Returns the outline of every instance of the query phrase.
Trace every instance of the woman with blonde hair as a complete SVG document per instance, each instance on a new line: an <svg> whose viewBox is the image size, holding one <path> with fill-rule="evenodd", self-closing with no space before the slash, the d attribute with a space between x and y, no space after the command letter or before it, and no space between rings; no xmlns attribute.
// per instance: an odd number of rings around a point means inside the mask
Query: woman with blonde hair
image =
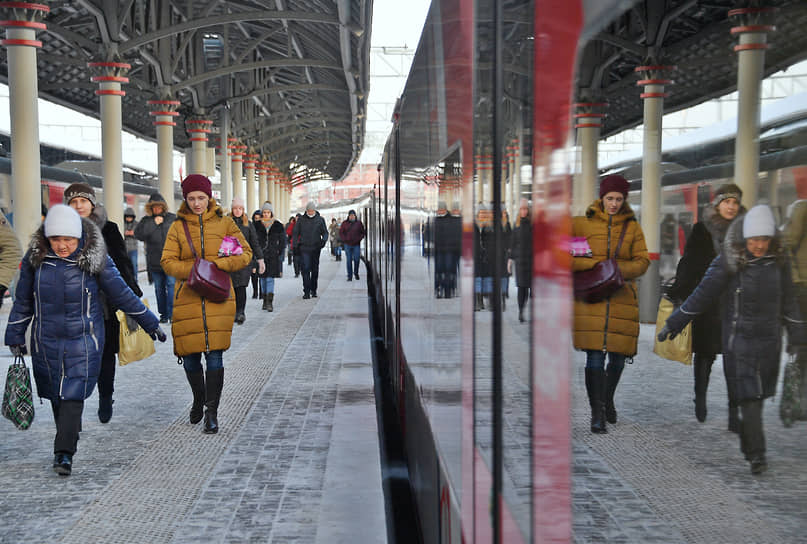
<svg viewBox="0 0 807 544"><path fill-rule="evenodd" d="M235 313L235 299L232 285L228 299L217 304L192 290L187 282L197 256L211 262L222 271L232 273L245 267L252 261L252 250L235 222L224 214L223 210L212 196L211 181L203 175L191 174L181 184L184 200L168 233L160 264L165 272L179 280L175 292L172 326L175 354L181 358L193 395L193 403L190 413L190 423L195 424L202 420L204 407L204 434L218 433L217 411L223 386L223 354L230 346ZM244 250L241 254L219 256L219 248L225 236L236 238ZM204 352L206 363L206 373L202 368L201 359Z"/></svg>

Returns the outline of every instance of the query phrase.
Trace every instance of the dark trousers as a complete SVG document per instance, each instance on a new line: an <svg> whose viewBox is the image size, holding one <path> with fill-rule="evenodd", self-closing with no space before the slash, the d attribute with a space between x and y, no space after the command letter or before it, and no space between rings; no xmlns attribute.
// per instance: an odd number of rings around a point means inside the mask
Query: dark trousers
<svg viewBox="0 0 807 544"><path fill-rule="evenodd" d="M57 429L56 436L54 442L54 454L60 454L58 453L73 455L77 449L77 444L81 427L81 423L84 401L64 400L60 400L51 400L51 404Z"/></svg>
<svg viewBox="0 0 807 544"><path fill-rule="evenodd" d="M295 277L299 276L299 275L301 271L301 261L302 259L300 254L294 252L293 257L293 266L295 274Z"/></svg>
<svg viewBox="0 0 807 544"><path fill-rule="evenodd" d="M304 293L314 294L317 292L318 282L318 272L319 266L320 250L301 250L302 266L302 273Z"/></svg>
<svg viewBox="0 0 807 544"><path fill-rule="evenodd" d="M120 324L115 316L113 319L105 320L105 339L97 385L99 396L112 396L114 389L114 383L116 368L116 354L119 349L119 336Z"/></svg>
<svg viewBox="0 0 807 544"><path fill-rule="evenodd" d="M530 287L518 287L517 290L518 304L519 310L523 310L530 295Z"/></svg>
<svg viewBox="0 0 807 544"><path fill-rule="evenodd" d="M740 402L741 418L741 427L740 432L741 450L749 461L755 458L764 457L766 451L766 447L762 421L763 399L751 400Z"/></svg>
<svg viewBox="0 0 807 544"><path fill-rule="evenodd" d="M236 307L235 314L236 312L236 316L244 313L246 304L247 297L246 286L241 286L237 287L234 287Z"/></svg>
<svg viewBox="0 0 807 544"><path fill-rule="evenodd" d="M259 276L257 272L251 274L251 278L252 292L253 298L261 294L260 291L259 280Z"/></svg>

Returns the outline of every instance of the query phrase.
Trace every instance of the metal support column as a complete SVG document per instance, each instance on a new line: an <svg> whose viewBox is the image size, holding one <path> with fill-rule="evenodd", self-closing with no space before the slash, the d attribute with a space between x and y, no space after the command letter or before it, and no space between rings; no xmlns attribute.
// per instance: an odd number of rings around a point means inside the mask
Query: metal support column
<svg viewBox="0 0 807 544"><path fill-rule="evenodd" d="M739 35L739 44L733 48L738 55L737 88L738 92L738 123L735 144L735 161L734 176L735 182L743 192L743 204L748 208L757 202L758 189L761 82L764 74L765 50L769 47L767 43L767 33L776 30L773 25L765 24L773 12L772 8L747 7L729 11L729 17L739 23L731 29L731 35Z"/></svg>
<svg viewBox="0 0 807 544"><path fill-rule="evenodd" d="M170 100L149 100L147 104L153 108L149 114L155 117L154 126L156 127L157 143L159 192L166 200L168 211L175 212L174 186L173 179L173 129L176 125L174 118L180 114L175 110L180 106L180 101Z"/></svg>
<svg viewBox="0 0 807 544"><path fill-rule="evenodd" d="M233 197L245 198L245 187L243 179L243 162L246 149L246 146L236 144L232 146L232 166L233 188Z"/></svg>
<svg viewBox="0 0 807 544"><path fill-rule="evenodd" d="M257 208L260 208L268 199L267 172L267 163L260 155L257 163L258 185L259 200Z"/></svg>
<svg viewBox="0 0 807 544"><path fill-rule="evenodd" d="M118 62L92 62L87 64L91 71L100 75L92 76L91 80L99 84L100 89L95 91L96 95L100 97L100 109L102 137L102 169L104 206L109 220L118 224L123 224L123 207L124 201L123 178L122 143L122 98L126 94L121 88L122 83L128 83L128 78L124 76L131 68L130 64Z"/></svg>
<svg viewBox="0 0 807 544"><path fill-rule="evenodd" d="M37 50L43 43L35 39L37 30L46 30L46 25L40 21L49 11L48 6L15 2L1 2L0 8L4 20L0 23L6 30L6 38L0 43L7 48L11 151L11 199L10 206L13 213L13 226L22 247L27 247L32 235L38 228L41 222L41 189L38 108Z"/></svg>
<svg viewBox="0 0 807 544"><path fill-rule="evenodd" d="M244 164L246 188L246 196L245 201L247 210L253 210L258 206L257 199L255 181L256 161L260 157L256 154L248 152L244 157Z"/></svg>
<svg viewBox="0 0 807 544"><path fill-rule="evenodd" d="M186 130L189 134L192 148L191 160L188 166L188 174L195 174L208 175L207 160L207 149L208 135L211 131L212 120L200 115L194 115L193 117L186 120Z"/></svg>
<svg viewBox="0 0 807 544"><path fill-rule="evenodd" d="M601 102L581 102L573 105L578 110L575 114L577 134L577 145L580 150L579 157L580 161L574 177L572 215L582 215L590 204L596 199L599 173L598 168L598 143L603 119L606 115L602 110L607 107L607 103Z"/></svg>
<svg viewBox="0 0 807 544"><path fill-rule="evenodd" d="M640 66L634 70L644 77L636 84L644 87L644 91L640 96L644 101L644 122L642 176L641 207L640 213L641 223L650 261L650 265L646 273L639 279L639 309L641 322L650 323L656 320L660 291L660 223L659 219L661 202L661 161L662 119L666 85L672 84L672 80L660 78L662 74L676 68L672 66Z"/></svg>
<svg viewBox="0 0 807 544"><path fill-rule="evenodd" d="M232 201L232 169L231 156L229 146L229 132L230 118L229 109L225 107L221 110L220 121L219 146L220 156L220 164L221 198L225 201Z"/></svg>

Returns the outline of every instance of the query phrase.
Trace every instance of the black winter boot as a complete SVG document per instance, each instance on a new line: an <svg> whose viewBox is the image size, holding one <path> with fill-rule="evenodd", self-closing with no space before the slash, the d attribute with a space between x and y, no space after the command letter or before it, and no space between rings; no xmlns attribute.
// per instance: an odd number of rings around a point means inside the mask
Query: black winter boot
<svg viewBox="0 0 807 544"><path fill-rule="evenodd" d="M204 417L204 427L203 432L206 434L216 434L219 429L217 418L217 411L223 386L223 380L224 368L206 371L205 381L206 395L205 405L206 409Z"/></svg>
<svg viewBox="0 0 807 544"><path fill-rule="evenodd" d="M266 296L267 303L266 306L266 310L269 312L273 312L273 303L274 293L268 293Z"/></svg>
<svg viewBox="0 0 807 544"><path fill-rule="evenodd" d="M699 422L704 422L707 416L706 397L711 369L714 359L714 355L708 354L698 354L696 353L694 357L694 371L695 411L696 417Z"/></svg>
<svg viewBox="0 0 807 544"><path fill-rule="evenodd" d="M262 310L268 310L269 301L268 298L269 295L268 294L264 294L262 298L263 298L263 301Z"/></svg>
<svg viewBox="0 0 807 544"><path fill-rule="evenodd" d="M113 408L112 406L114 402L111 395L104 395L99 397L99 404L98 413L99 421L104 424L109 422L112 416L113 412Z"/></svg>
<svg viewBox="0 0 807 544"><path fill-rule="evenodd" d="M593 369L585 368L585 381L591 409L591 432L597 434L603 434L608 432L606 424L603 398L605 393L606 384L605 377L605 371L601 369Z"/></svg>
<svg viewBox="0 0 807 544"><path fill-rule="evenodd" d="M193 394L193 403L190 412L190 423L193 424L200 422L203 416L203 410L205 402L205 381L203 371L193 372L186 371L186 376L189 383Z"/></svg>
<svg viewBox="0 0 807 544"><path fill-rule="evenodd" d="M625 366L621 366L617 369L612 368L610 364L606 370L606 392L604 401L605 405L605 418L608 423L613 424L617 422L617 412L614 403L614 394Z"/></svg>
<svg viewBox="0 0 807 544"><path fill-rule="evenodd" d="M479 311L484 309L484 302L483 295L477 293L475 296L475 300L474 311Z"/></svg>

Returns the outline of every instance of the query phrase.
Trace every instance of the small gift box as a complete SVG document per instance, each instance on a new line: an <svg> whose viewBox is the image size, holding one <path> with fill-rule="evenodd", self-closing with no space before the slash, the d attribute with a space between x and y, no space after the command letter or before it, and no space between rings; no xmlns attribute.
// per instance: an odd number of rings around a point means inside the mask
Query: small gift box
<svg viewBox="0 0 807 544"><path fill-rule="evenodd" d="M568 244L570 254L574 257L592 257L592 251L585 237L571 237Z"/></svg>
<svg viewBox="0 0 807 544"><path fill-rule="evenodd" d="M243 253L243 249L240 243L237 238L230 236L225 236L222 240L221 244L218 250L218 256L225 257L227 256L240 255Z"/></svg>

